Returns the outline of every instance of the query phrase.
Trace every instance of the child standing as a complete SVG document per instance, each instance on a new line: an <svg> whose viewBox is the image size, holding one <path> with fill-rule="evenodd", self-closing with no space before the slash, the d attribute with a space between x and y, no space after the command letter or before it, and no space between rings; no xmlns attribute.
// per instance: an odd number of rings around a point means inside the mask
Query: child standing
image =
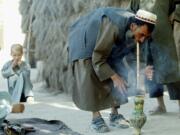
<svg viewBox="0 0 180 135"><path fill-rule="evenodd" d="M30 68L23 60L22 62L23 51L23 47L19 44L13 44L11 48L11 52L12 60L8 61L3 67L1 71L4 78L6 78L8 82L8 89L10 96L11 94L12 101L13 103L34 101L34 99L32 89L32 84L30 80Z"/></svg>

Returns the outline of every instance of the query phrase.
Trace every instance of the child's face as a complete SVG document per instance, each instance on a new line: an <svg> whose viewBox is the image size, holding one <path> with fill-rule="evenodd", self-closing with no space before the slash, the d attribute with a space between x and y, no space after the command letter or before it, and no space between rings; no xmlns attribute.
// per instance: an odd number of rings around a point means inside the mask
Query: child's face
<svg viewBox="0 0 180 135"><path fill-rule="evenodd" d="M12 49L11 54L11 55L13 59L14 60L18 62L19 61L21 61L22 55L22 53L21 52L13 51Z"/></svg>

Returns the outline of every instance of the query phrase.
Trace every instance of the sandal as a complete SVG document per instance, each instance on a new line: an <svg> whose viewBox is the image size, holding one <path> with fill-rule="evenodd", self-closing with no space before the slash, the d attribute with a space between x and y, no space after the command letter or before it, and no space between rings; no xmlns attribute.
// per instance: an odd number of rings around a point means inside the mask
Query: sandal
<svg viewBox="0 0 180 135"><path fill-rule="evenodd" d="M128 120L126 120L122 114L110 114L110 125L111 127L122 128L129 128L130 126L130 124Z"/></svg>
<svg viewBox="0 0 180 135"><path fill-rule="evenodd" d="M98 118L93 119L91 123L91 129L95 130L94 131L98 133L102 133L109 132L110 131L103 118L101 117L96 117Z"/></svg>
<svg viewBox="0 0 180 135"><path fill-rule="evenodd" d="M34 97L30 96L26 98L26 102L29 103L34 103Z"/></svg>
<svg viewBox="0 0 180 135"><path fill-rule="evenodd" d="M159 107L157 107L154 109L149 111L149 115L158 115L165 114L167 112L166 109L167 108L163 108L158 106Z"/></svg>

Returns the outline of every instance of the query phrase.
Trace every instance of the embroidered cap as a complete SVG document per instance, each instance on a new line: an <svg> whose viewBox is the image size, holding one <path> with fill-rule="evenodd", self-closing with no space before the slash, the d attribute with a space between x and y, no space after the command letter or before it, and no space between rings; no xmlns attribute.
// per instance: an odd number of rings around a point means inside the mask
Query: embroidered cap
<svg viewBox="0 0 180 135"><path fill-rule="evenodd" d="M136 18L142 21L152 24L156 24L157 19L157 15L148 11L140 9L139 9L136 14L135 17Z"/></svg>

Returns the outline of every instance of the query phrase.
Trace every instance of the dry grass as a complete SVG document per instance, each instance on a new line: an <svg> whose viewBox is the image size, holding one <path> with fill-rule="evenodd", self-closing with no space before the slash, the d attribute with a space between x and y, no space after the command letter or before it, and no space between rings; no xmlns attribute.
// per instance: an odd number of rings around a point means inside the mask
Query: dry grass
<svg viewBox="0 0 180 135"><path fill-rule="evenodd" d="M123 0L127 2L122 2L122 0L64 0L35 0L31 1L25 0L21 0L19 9L22 16L22 29L24 33L28 34L28 28L29 24L30 16L33 15L32 27L32 31L30 43L31 46L35 46L35 55L37 60L42 60L45 67L43 73L43 77L48 83L50 88L51 87L62 91L71 92L69 88L73 87L73 81L69 65L67 59L67 35L68 27L78 18L88 12L96 8L100 7L109 6L113 6L120 7L121 5L126 6L129 0ZM27 39L24 45L25 47L27 44Z"/></svg>

